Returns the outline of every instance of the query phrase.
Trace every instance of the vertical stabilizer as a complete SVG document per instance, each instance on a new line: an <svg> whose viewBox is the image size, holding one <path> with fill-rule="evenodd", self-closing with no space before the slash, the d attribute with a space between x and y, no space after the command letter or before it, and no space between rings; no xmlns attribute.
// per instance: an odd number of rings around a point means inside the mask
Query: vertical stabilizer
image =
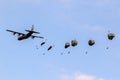
<svg viewBox="0 0 120 80"><path fill-rule="evenodd" d="M26 31L32 33L30 32L40 34L39 32L34 31L34 26L33 24L31 30L24 30Z"/></svg>
<svg viewBox="0 0 120 80"><path fill-rule="evenodd" d="M32 25L31 31L34 31L34 25Z"/></svg>

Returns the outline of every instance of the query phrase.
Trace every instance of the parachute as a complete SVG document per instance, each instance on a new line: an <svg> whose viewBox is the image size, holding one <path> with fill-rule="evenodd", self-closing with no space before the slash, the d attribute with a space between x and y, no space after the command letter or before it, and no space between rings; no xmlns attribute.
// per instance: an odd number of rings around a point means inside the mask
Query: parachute
<svg viewBox="0 0 120 80"><path fill-rule="evenodd" d="M68 42L66 42L64 47L66 48L70 47L70 43Z"/></svg>
<svg viewBox="0 0 120 80"><path fill-rule="evenodd" d="M92 46L95 44L95 41L93 40L89 40L88 43L91 47Z"/></svg>
<svg viewBox="0 0 120 80"><path fill-rule="evenodd" d="M115 36L115 34L113 33L109 33L108 35L108 39L110 40L114 40L113 39Z"/></svg>
<svg viewBox="0 0 120 80"><path fill-rule="evenodd" d="M77 40L73 40L72 39L71 44L73 47L77 46L78 43Z"/></svg>

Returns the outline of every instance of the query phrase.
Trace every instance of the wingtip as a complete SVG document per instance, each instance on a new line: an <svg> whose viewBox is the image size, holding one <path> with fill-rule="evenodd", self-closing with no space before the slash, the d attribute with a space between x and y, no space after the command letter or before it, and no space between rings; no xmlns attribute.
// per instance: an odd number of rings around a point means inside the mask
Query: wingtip
<svg viewBox="0 0 120 80"><path fill-rule="evenodd" d="M45 38L43 37L39 37L43 39Z"/></svg>
<svg viewBox="0 0 120 80"><path fill-rule="evenodd" d="M6 29L6 31L11 31L7 29Z"/></svg>

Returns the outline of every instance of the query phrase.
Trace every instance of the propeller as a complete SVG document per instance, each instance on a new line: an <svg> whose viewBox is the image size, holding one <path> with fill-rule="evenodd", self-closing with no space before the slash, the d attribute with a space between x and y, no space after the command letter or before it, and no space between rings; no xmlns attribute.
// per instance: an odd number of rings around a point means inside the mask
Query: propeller
<svg viewBox="0 0 120 80"><path fill-rule="evenodd" d="M36 36L31 36L32 39L36 38L34 37Z"/></svg>
<svg viewBox="0 0 120 80"><path fill-rule="evenodd" d="M22 34L18 33L18 37L19 36Z"/></svg>
<svg viewBox="0 0 120 80"><path fill-rule="evenodd" d="M13 32L13 35L17 34L15 33L17 32Z"/></svg>

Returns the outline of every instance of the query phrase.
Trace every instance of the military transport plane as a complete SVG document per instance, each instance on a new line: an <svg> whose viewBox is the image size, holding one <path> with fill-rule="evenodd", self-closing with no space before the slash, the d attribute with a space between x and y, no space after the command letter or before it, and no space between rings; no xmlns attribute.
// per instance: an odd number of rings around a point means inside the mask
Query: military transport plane
<svg viewBox="0 0 120 80"><path fill-rule="evenodd" d="M37 38L44 38L44 37L31 35L34 33L39 34L41 33L34 31L34 26L33 24L31 30L24 30L28 32L27 34L22 33L10 30L7 29L6 31L11 32L14 34L12 35L18 34L18 40L23 40L28 38L31 37L32 39Z"/></svg>

